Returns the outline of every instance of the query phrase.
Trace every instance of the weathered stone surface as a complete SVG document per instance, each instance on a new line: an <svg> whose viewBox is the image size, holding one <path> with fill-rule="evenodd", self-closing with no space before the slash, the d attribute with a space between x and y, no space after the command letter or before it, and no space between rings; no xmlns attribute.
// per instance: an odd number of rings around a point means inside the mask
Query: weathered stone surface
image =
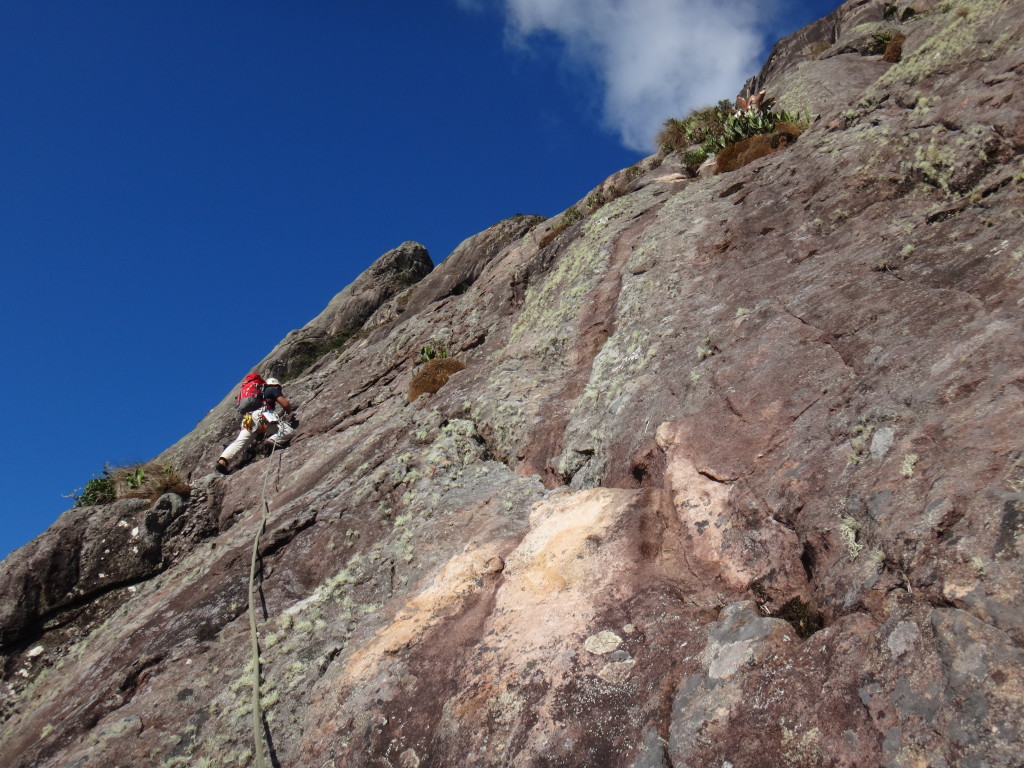
<svg viewBox="0 0 1024 768"><path fill-rule="evenodd" d="M794 145L727 174L696 180L647 161L596 187L569 216L496 224L418 283L399 312L400 290L368 315L359 338L320 359L287 387L303 421L291 448L225 477L211 475L211 431L235 428L229 412L214 413L166 455L193 477L193 496L167 529L189 522L191 534L160 538L160 567L133 551L116 520L152 512L134 503L78 511L2 565L4 679L0 763L16 767L251 765L246 584L266 480L270 514L262 540L259 611L266 752L280 765L325 766L887 766L1018 766L1024 705L1021 533L1024 504L1024 244L1023 3L962 0L929 8L896 25L906 36L900 63L850 51L771 62L762 79L796 105L801 83L828 72L841 94L808 105L819 117ZM405 403L417 353L435 341L468 366L433 395ZM850 0L830 19L832 42L860 39L878 4ZM130 587L102 592L103 537ZM85 552L89 567L64 567Z"/></svg>
<svg viewBox="0 0 1024 768"><path fill-rule="evenodd" d="M308 355L315 355L319 346L341 333L353 333L362 329L381 306L419 281L431 272L433 264L426 249L418 243L408 241L382 255L351 284L339 292L322 312L303 328L290 333L262 360L253 369L266 377L275 376L287 380L299 360ZM204 475L227 443L237 434L238 428L234 414L237 386L217 404L193 431L158 457L158 461L189 469L188 480Z"/></svg>
<svg viewBox="0 0 1024 768"><path fill-rule="evenodd" d="M502 221L462 242L444 261L445 268L431 273L393 301L382 307L366 323L371 327L391 321L403 313L415 314L423 310L431 304L463 293L477 280L489 263L512 243L517 241L544 221L544 217L517 215Z"/></svg>

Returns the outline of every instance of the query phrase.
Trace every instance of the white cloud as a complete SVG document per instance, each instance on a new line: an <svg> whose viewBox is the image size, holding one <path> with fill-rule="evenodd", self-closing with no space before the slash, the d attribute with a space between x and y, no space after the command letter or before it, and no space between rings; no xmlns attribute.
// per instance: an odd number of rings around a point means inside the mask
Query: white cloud
<svg viewBox="0 0 1024 768"><path fill-rule="evenodd" d="M511 39L526 42L537 33L552 33L564 42L567 57L593 71L604 87L603 111L606 124L620 135L625 146L643 152L654 150L654 138L667 117L682 117L692 108L712 104L723 98L731 99L756 70L764 52L760 28L767 20L773 3L762 0L503 0ZM464 6L471 0L458 0Z"/></svg>

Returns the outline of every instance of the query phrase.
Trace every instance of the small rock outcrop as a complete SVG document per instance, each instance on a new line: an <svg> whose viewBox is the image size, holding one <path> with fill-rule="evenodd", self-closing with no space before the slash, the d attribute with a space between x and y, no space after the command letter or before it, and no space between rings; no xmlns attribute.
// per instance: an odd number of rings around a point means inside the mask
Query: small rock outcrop
<svg viewBox="0 0 1024 768"><path fill-rule="evenodd" d="M160 458L191 479L189 499L129 500L68 512L46 534L0 563L0 764L14 768L253 766L257 748L273 766L599 766L639 768L802 766L1020 766L1024 696L1024 352L1024 245L1020 237L1024 194L1024 2L1018 0L896 4L850 0L823 21L782 42L755 81L789 111L805 110L813 119L798 141L722 175L697 179L656 157L618 173L553 220L516 216L472 237L432 270L417 246L402 247L383 277L375 265L306 328L290 334L259 366L286 371L303 343L352 333L327 346L287 384L302 424L290 447L224 478L209 471L234 423L229 398ZM252 544L262 525L264 487L269 513L259 544L256 594L262 735L254 741L247 590ZM437 344L465 365L441 387L407 402L420 350ZM899 62L885 61L875 35L904 35Z"/></svg>

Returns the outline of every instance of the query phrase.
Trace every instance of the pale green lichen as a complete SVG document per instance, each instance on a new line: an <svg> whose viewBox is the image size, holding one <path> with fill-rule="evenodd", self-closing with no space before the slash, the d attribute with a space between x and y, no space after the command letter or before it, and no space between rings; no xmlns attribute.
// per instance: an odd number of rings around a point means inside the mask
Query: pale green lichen
<svg viewBox="0 0 1024 768"><path fill-rule="evenodd" d="M715 347L710 336L707 336L696 349L698 361L703 361L715 354Z"/></svg>
<svg viewBox="0 0 1024 768"><path fill-rule="evenodd" d="M984 44L987 57L994 58L1011 41L1004 36L994 41L986 41L983 37L992 18L1008 11L1002 3L994 3L989 0L961 0L957 7L963 12L953 15L935 16L928 22L934 25L934 30L930 37L917 47L904 53L900 61L892 65L868 91L868 99L877 99L899 86L913 86L932 76L954 68L968 49Z"/></svg>
<svg viewBox="0 0 1024 768"><path fill-rule="evenodd" d="M839 535L846 547L848 555L850 560L854 560L860 553L865 545L858 542L858 534L861 529L860 523L850 515L845 515L842 520L839 527Z"/></svg>
<svg viewBox="0 0 1024 768"><path fill-rule="evenodd" d="M850 442L852 452L849 458L848 464L858 464L868 452L872 435L874 431L874 427L866 418L862 418L857 424L852 427Z"/></svg>
<svg viewBox="0 0 1024 768"><path fill-rule="evenodd" d="M551 339L568 339L575 331L575 322L582 299L597 283L607 266L610 255L610 246L606 238L594 237L592 231L595 227L588 221L586 235L574 240L566 253L557 261L552 270L538 286L530 285L527 289L523 308L510 334L510 343L516 344L529 339L541 354L554 347L548 343Z"/></svg>
<svg viewBox="0 0 1024 768"><path fill-rule="evenodd" d="M927 145L919 146L915 149L913 161L900 163L902 170L909 175L916 174L920 175L925 182L940 189L948 195L952 194L951 184L958 164L957 152L952 148L939 143L933 135Z"/></svg>
<svg viewBox="0 0 1024 768"><path fill-rule="evenodd" d="M913 475L915 466L918 460L917 454L910 453L906 455L903 460L900 471L901 475L906 478L911 478Z"/></svg>

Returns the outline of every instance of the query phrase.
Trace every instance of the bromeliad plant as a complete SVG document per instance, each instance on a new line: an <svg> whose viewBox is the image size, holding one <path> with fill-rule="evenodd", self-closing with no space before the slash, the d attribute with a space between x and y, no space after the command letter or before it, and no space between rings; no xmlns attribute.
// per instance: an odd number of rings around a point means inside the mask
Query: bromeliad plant
<svg viewBox="0 0 1024 768"><path fill-rule="evenodd" d="M427 343L421 350L419 356L420 363L426 363L435 359L443 359L448 358L449 354L447 348L440 344Z"/></svg>
<svg viewBox="0 0 1024 768"><path fill-rule="evenodd" d="M773 110L774 100L766 96L763 90L750 97L738 97L735 111L724 122L722 133L718 140L719 149L757 135L773 132L779 123L801 124L807 121L803 118L784 111L777 112Z"/></svg>
<svg viewBox="0 0 1024 768"><path fill-rule="evenodd" d="M663 152L682 151L685 165L694 169L725 147L755 135L773 132L779 123L805 124L807 119L783 111L777 112L773 110L774 100L766 96L764 90L750 97L738 96L735 106L727 100L722 100L715 106L692 111L688 117L682 120L671 118L665 122L663 131L658 136L659 146Z"/></svg>

